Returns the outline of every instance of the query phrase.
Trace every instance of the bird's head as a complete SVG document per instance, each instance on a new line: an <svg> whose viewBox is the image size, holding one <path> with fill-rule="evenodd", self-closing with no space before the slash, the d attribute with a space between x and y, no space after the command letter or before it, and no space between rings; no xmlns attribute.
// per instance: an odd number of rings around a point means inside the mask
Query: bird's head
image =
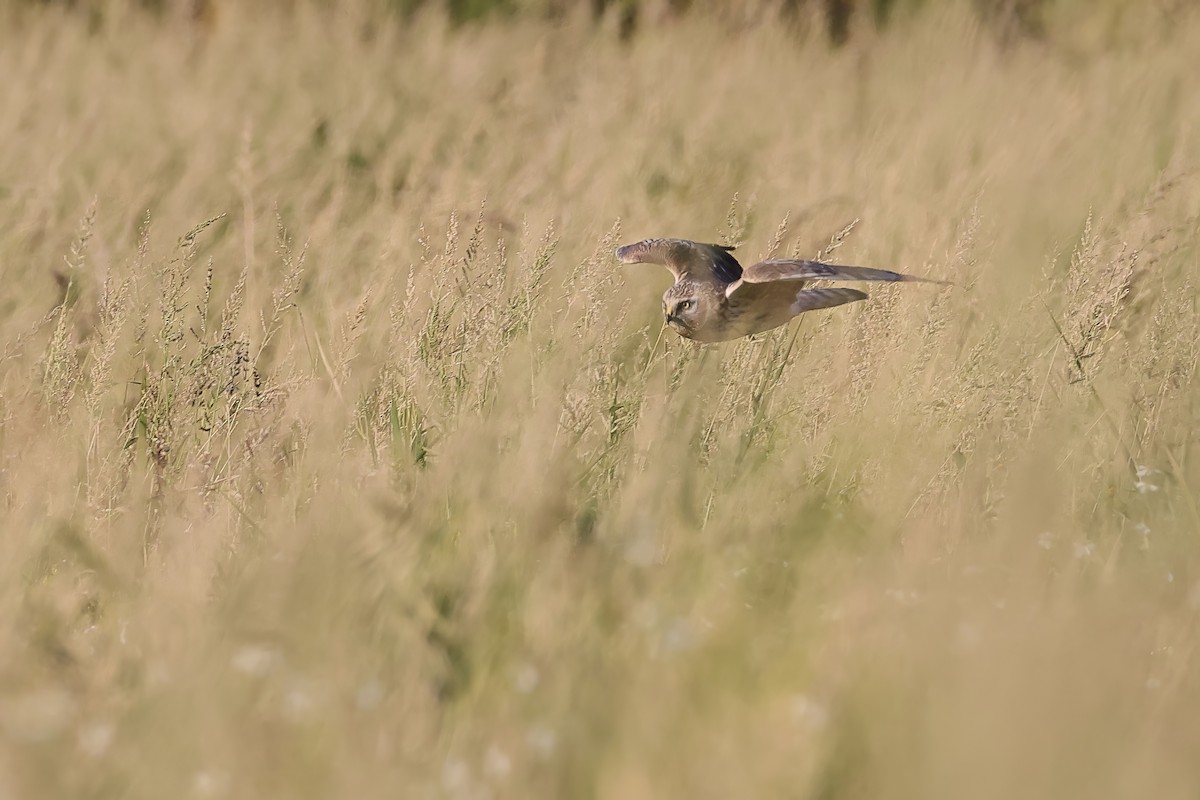
<svg viewBox="0 0 1200 800"><path fill-rule="evenodd" d="M677 333L686 338L694 338L696 331L703 327L707 319L709 311L704 295L692 281L681 280L668 289L663 297L663 310L666 323Z"/></svg>

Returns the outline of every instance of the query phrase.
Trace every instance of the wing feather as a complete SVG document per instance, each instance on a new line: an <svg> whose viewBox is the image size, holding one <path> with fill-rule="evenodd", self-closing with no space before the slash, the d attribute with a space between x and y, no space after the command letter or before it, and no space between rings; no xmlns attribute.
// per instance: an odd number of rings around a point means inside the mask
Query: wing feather
<svg viewBox="0 0 1200 800"><path fill-rule="evenodd" d="M793 314L799 314L808 311L832 307L865 299L869 296L860 290L844 288L821 288L805 289L798 291L791 307Z"/></svg>
<svg viewBox="0 0 1200 800"><path fill-rule="evenodd" d="M766 283L778 281L793 281L822 279L831 280L905 282L923 282L941 284L946 284L950 282L919 277L884 269L826 264L821 262L806 260L768 260L753 265L744 271L743 280L748 283Z"/></svg>

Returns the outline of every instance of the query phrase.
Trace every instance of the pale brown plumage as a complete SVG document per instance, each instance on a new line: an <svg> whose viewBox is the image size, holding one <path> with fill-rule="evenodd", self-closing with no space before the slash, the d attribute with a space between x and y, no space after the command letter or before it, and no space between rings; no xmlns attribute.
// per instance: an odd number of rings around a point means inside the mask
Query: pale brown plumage
<svg viewBox="0 0 1200 800"><path fill-rule="evenodd" d="M772 259L743 268L731 253L733 247L677 239L662 238L645 240L619 248L615 254L622 263L654 263L666 266L677 279L664 295L663 306L667 324L680 336L702 342L720 342L778 328L803 312L865 299L867 295L860 290L843 288L804 288L809 280L837 280L947 283L880 269L834 265L808 260Z"/></svg>

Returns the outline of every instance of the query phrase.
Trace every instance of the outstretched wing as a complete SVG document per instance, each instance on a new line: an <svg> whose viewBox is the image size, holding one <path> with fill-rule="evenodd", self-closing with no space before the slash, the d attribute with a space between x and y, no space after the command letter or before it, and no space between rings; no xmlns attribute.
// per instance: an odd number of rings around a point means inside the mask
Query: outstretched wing
<svg viewBox="0 0 1200 800"><path fill-rule="evenodd" d="M768 260L751 266L744 271L742 278L727 287L726 294L729 304L734 307L777 306L786 298L793 315L810 310L829 307L867 298L866 294L858 290L842 288L804 288L804 282L810 280L834 280L948 283L943 281L922 278L892 271L872 268L835 265L805 260Z"/></svg>
<svg viewBox="0 0 1200 800"><path fill-rule="evenodd" d="M615 255L619 261L626 264L639 263L652 263L664 265L671 271L676 280L685 277L702 280L713 278L728 285L742 278L744 270L731 252L735 247L700 243L685 239L657 238L645 240L618 248Z"/></svg>
<svg viewBox="0 0 1200 800"><path fill-rule="evenodd" d="M827 280L875 281L898 282L923 282L941 284L946 284L950 282L919 277L893 271L873 268L835 265L806 260L768 260L756 264L746 269L742 277L743 282L757 284L781 281L796 281L822 279ZM729 293L733 292L735 287L730 286Z"/></svg>

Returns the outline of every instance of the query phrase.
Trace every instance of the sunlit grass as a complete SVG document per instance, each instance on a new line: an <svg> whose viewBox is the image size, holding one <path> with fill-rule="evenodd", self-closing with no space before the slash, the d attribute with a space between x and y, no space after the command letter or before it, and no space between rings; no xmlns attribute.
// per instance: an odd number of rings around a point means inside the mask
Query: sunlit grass
<svg viewBox="0 0 1200 800"><path fill-rule="evenodd" d="M1200 101L1190 89L1200 22L1183 16L1170 33L1104 50L998 40L965 9L945 6L834 49L770 27L733 32L697 15L620 40L613 23L515 21L456 30L432 15L401 26L371 25L357 12L262 17L226 7L211 29L112 17L98 29L53 8L21 16L0 34L0 334L0 795L51 797L1194 797L1200 729L1194 655L1200 591L1196 470ZM702 348L660 331L661 268L615 265L615 246L655 234L739 243L743 259L791 253L951 279L958 287L872 287L868 302L808 315L775 334Z"/></svg>

